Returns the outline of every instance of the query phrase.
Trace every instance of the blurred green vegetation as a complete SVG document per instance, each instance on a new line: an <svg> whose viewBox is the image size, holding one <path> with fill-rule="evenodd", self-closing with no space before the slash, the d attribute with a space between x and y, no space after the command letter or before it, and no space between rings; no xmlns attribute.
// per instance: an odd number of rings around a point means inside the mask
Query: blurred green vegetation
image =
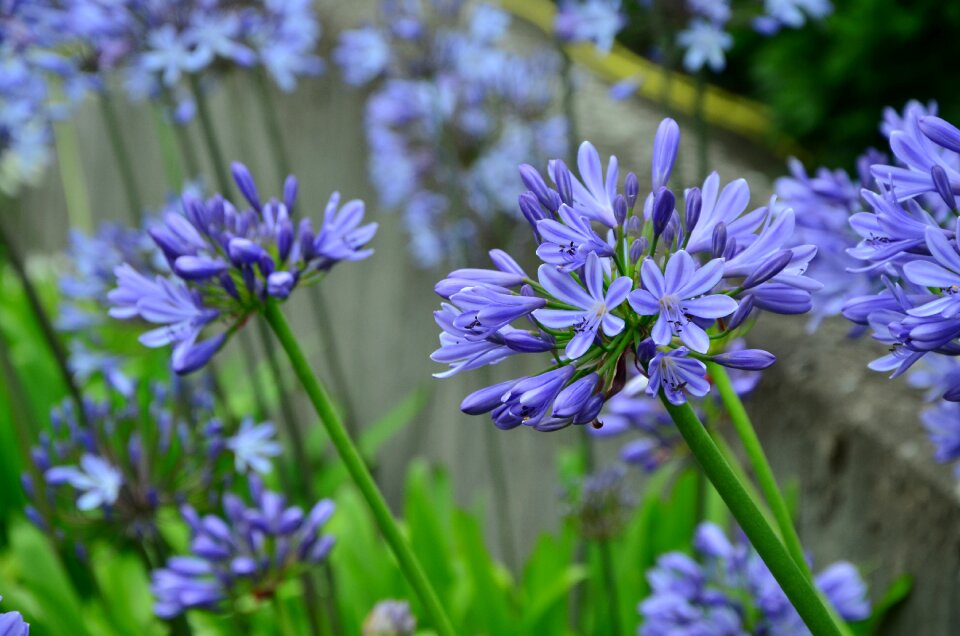
<svg viewBox="0 0 960 636"><path fill-rule="evenodd" d="M806 161L838 167L852 167L853 160L868 147L883 145L878 128L885 106L901 110L910 99L922 101L937 100L942 117L954 121L960 120L960 67L951 63L960 57L960 2L937 0L833 0L834 12L821 23L809 22L800 29L785 29L770 38L755 33L740 10L760 3L733 1L736 12L730 28L735 41L723 73L708 73L708 81L765 104L771 108L772 125L771 139L784 135L797 141L807 153ZM620 35L623 42L641 54L658 57L664 45L660 24L666 19L673 29L683 29L686 22L681 3L667 3L667 15L655 16L638 7L631 8L631 25ZM671 63L678 68L679 52L675 52Z"/></svg>

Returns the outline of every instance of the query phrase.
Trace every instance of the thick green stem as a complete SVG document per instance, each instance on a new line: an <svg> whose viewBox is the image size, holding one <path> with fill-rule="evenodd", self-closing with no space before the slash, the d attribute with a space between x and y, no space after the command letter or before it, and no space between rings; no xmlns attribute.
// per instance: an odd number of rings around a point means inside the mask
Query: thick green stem
<svg viewBox="0 0 960 636"><path fill-rule="evenodd" d="M267 300L264 315L288 356L293 367L341 459L344 463L354 482L366 500L383 535L393 552L408 582L417 594L436 630L442 636L453 636L455 631L422 567L392 514L363 459L341 421L331 400L313 372L299 344L276 301Z"/></svg>
<svg viewBox="0 0 960 636"><path fill-rule="evenodd" d="M301 495L310 503L313 498L312 482L310 478L313 472L311 464L307 455L302 433L298 425L291 401L285 395L279 363L273 349L265 346L269 368L277 389L277 399L281 407L282 420L288 443L296 462L294 480L294 484ZM268 343L271 336L268 325L260 317L255 317L260 336L264 344Z"/></svg>
<svg viewBox="0 0 960 636"><path fill-rule="evenodd" d="M742 443L763 495L776 521L782 540L794 560L808 578L812 577L800 539L794 525L789 507L779 488L771 467L750 419L739 396L736 392L726 371L722 366L710 362L708 369L738 436ZM846 624L840 620L832 606L827 603L826 607L845 636L852 634ZM822 600L823 595L817 590Z"/></svg>
<svg viewBox="0 0 960 636"><path fill-rule="evenodd" d="M0 256L4 256L12 267L20 282L30 308L52 355L69 394L74 403L78 420L82 423L87 422L82 395L69 367L68 355L43 305L38 292L27 274L22 257L7 232L3 221L4 211L0 205Z"/></svg>
<svg viewBox="0 0 960 636"><path fill-rule="evenodd" d="M843 633L810 580L783 545L774 530L766 521L757 502L752 498L729 465L689 404L673 405L661 393L661 400L702 468L724 501L745 534L811 632L818 636L839 636Z"/></svg>
<svg viewBox="0 0 960 636"><path fill-rule="evenodd" d="M137 225L141 222L143 213L142 200L133 170L134 163L131 158L125 145L115 107L108 89L104 88L100 95L99 102L108 138L121 179L132 218Z"/></svg>
<svg viewBox="0 0 960 636"><path fill-rule="evenodd" d="M728 375L722 366L710 362L708 369L735 430L743 446L764 498L772 511L784 543L794 560L807 577L811 576L800 540L793 523L789 508L778 486L771 467L756 433L741 401L734 388Z"/></svg>

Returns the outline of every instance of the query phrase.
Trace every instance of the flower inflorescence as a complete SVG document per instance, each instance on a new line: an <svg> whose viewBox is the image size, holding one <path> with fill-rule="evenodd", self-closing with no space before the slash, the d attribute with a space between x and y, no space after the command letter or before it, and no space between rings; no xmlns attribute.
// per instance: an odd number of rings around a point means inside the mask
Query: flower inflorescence
<svg viewBox="0 0 960 636"><path fill-rule="evenodd" d="M437 3L425 0L412 2L380 2L380 21L342 32L334 57L348 85L373 87L366 103L365 123L369 155L369 175L384 208L402 210L415 261L426 267L476 256L474 246L489 242L503 231L497 226L513 219L505 215L513 210L513 189L504 185L512 182L521 187L514 168L522 161L541 160L566 153L566 119L552 111L558 89L558 57L550 50L522 54L509 50L504 41L511 18L502 10L488 3L468 3L458 0Z"/></svg>
<svg viewBox="0 0 960 636"><path fill-rule="evenodd" d="M639 179L630 172L620 192L618 159L611 157L605 174L596 149L587 141L578 150L579 179L559 159L549 162L550 187L533 166L520 166L521 177L530 190L520 195L519 208L534 230L541 264L534 279L516 261L498 249L489 253L496 269L458 269L437 284L436 291L445 301L435 317L443 332L433 360L451 365L445 376L491 364L521 353L550 353L554 363L542 373L493 385L467 396L460 407L469 414L490 413L495 425L506 430L522 424L544 431L595 421L605 401L622 390L630 369L646 378L648 395L664 394L672 404L684 403L688 394L701 397L710 391L704 362L710 360L733 368L759 370L775 362L772 354L757 350L724 351L724 344L751 324L759 311L798 315L811 309L811 293L821 285L803 274L817 250L814 245L793 245L794 212L766 206L748 212L749 188L742 178L720 188L719 176L712 172L702 186L686 189L682 208L668 185L679 143L680 128L669 118L660 125L654 143L650 191L641 199Z"/></svg>
<svg viewBox="0 0 960 636"><path fill-rule="evenodd" d="M181 513L191 532L190 555L170 557L163 568L153 571L151 586L156 601L155 613L162 618L170 618L192 609L219 611L227 609L227 604L247 595L259 600L272 597L281 583L297 575L305 567L323 562L334 545L334 538L321 532L336 508L330 499L319 500L306 514L300 507L287 505L283 495L265 489L258 478L250 477L250 489L253 506L249 506L237 495L226 493L222 499L223 516L212 514L201 515L191 506L183 506Z"/></svg>
<svg viewBox="0 0 960 636"><path fill-rule="evenodd" d="M76 418L70 401L51 414L51 427L40 434L40 443L31 451L35 472L42 478L39 484L29 472L21 477L28 498L27 515L36 525L78 545L94 536L108 536L131 541L149 541L157 538L157 513L162 507L190 503L202 510L208 509L239 474L272 471L271 459L281 452L271 423L256 424L248 417L238 428L215 417L212 394L200 384L177 379L170 384L157 383L146 389L101 402L87 401L85 423Z"/></svg>
<svg viewBox="0 0 960 636"><path fill-rule="evenodd" d="M169 211L148 232L169 266L170 275L144 275L127 262L116 268L117 286L108 295L111 316L122 319L138 318L160 326L140 336L142 343L153 348L173 344L172 367L177 373L186 374L203 367L223 345L226 339L269 299L284 300L299 286L315 282L340 261L363 260L373 253L366 245L376 233L377 223L363 224L364 202L352 199L341 206L339 192L330 197L320 226L316 230L309 219L293 220L299 185L294 177L287 177L282 200L273 198L263 203L247 167L235 162L232 173L247 206L239 209L219 194L205 200L188 194L182 198L182 211ZM216 323L225 324L227 328L203 339L201 333Z"/></svg>
<svg viewBox="0 0 960 636"><path fill-rule="evenodd" d="M658 636L677 633L704 634L803 636L810 633L765 564L744 539L732 543L719 527L711 523L703 523L697 528L693 546L699 561L680 551L663 554L646 574L653 593L638 606L644 621L638 633L642 636ZM815 584L840 617L847 621L864 620L871 612L865 584L854 566L847 562L836 562L815 575Z"/></svg>

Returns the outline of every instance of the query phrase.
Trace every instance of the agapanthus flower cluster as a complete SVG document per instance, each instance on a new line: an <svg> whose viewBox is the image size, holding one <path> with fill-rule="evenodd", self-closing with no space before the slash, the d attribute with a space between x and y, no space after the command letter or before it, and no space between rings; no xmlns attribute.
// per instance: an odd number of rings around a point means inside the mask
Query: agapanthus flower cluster
<svg viewBox="0 0 960 636"><path fill-rule="evenodd" d="M293 578L305 568L323 562L334 545L334 537L323 534L323 527L334 512L334 503L328 499L320 500L307 512L296 506L288 506L283 494L265 490L259 478L251 477L249 483L253 506L248 506L241 497L228 492L222 499L222 515L200 513L189 505L182 507L181 513L190 530L189 554L171 557L164 566L152 573L151 589L155 599L154 611L160 618L172 618L190 610L225 611L244 596L259 600L271 598L282 583Z"/></svg>
<svg viewBox="0 0 960 636"><path fill-rule="evenodd" d="M810 633L765 564L744 538L731 542L720 527L704 522L697 528L693 545L698 560L678 551L660 556L655 567L646 573L653 593L638 606L643 622L638 632L642 636L665 636L669 634L695 634L804 636ZM871 609L866 586L853 564L841 561L832 564L815 575L814 583L842 619L852 622L868 619Z"/></svg>
<svg viewBox="0 0 960 636"><path fill-rule="evenodd" d="M957 371L956 357L960 352L960 320L955 292L960 288L960 247L957 242L956 196L960 191L960 130L937 116L935 103L925 106L912 101L901 115L888 109L882 131L888 136L894 162L871 165L875 189L861 191L868 208L850 217L850 224L861 240L847 252L859 262L854 270L870 277L872 292L851 298L843 307L843 315L858 325L870 328L874 338L888 347L888 352L869 365L874 370L891 373L893 378L912 370L922 359L925 365L916 381L927 388L932 396L952 402L960 401L960 375ZM924 420L941 461L954 461L960 457L956 439L960 433L960 421L951 417L952 407L943 404L926 415Z"/></svg>
<svg viewBox="0 0 960 636"><path fill-rule="evenodd" d="M588 434L600 438L611 438L623 435L631 438L621 447L620 458L624 463L652 472L676 456L683 449L682 438L662 403L650 399L643 393L648 384L648 378L634 369L630 369L623 389L608 400L598 417L601 427L587 427ZM741 398L751 393L761 379L761 373L757 371L730 369L729 376L734 389ZM712 422L719 408L717 395L709 394L702 399L691 401L701 421L708 425ZM741 338L727 344L727 350L732 352L741 351L747 347Z"/></svg>
<svg viewBox="0 0 960 636"><path fill-rule="evenodd" d="M116 268L117 287L108 293L111 317L122 319L138 318L158 326L140 337L141 343L152 348L173 345L172 368L183 375L201 369L234 333L269 300L283 301L298 287L319 281L337 262L363 260L373 252L365 246L376 233L377 223L363 225L364 202L352 199L341 206L339 192L329 198L320 226L316 230L309 219L294 220L298 188L297 180L291 176L286 179L282 200L262 201L249 170L236 162L232 171L238 188L245 200L245 207L239 208L219 194L205 200L192 195L183 196L181 210L164 214L162 221L151 226L148 233L171 269L168 276L139 271L128 261Z"/></svg>
<svg viewBox="0 0 960 636"><path fill-rule="evenodd" d="M367 100L365 119L370 177L385 208L402 210L415 260L426 267L475 255L477 248L510 229L514 185L521 187L514 168L520 162L562 155L566 150L566 119L553 113L553 98L558 92L559 61L553 51L538 51L525 55L506 50L503 40L510 22L508 14L488 3L468 4L462 1L417 0L413 2L380 2L379 22L343 32L334 55L348 84L373 88Z"/></svg>
<svg viewBox="0 0 960 636"><path fill-rule="evenodd" d="M63 16L63 27L85 46L90 64L101 70L119 68L127 74L129 88L136 93L156 90L161 85L173 89L185 76L233 66L245 68L261 65L283 91L294 89L298 75L319 75L323 70L323 61L314 53L321 31L315 11L309 1L223 2L216 0L179 0L173 3L148 3L125 0L107 9L99 0L83 0L70 3Z"/></svg>
<svg viewBox="0 0 960 636"><path fill-rule="evenodd" d="M588 42L593 44L599 52L606 53L611 50L617 34L626 24L626 18L622 11L621 0L560 0L554 22L554 32L561 42Z"/></svg>
<svg viewBox="0 0 960 636"><path fill-rule="evenodd" d="M85 89L102 90L105 72L116 71L123 75L128 94L136 100L168 94L179 101L175 116L182 121L192 116L193 106L183 82L188 76L218 72L233 68L262 68L283 91L294 90L298 77L322 74L324 63L315 53L321 27L309 0L269 0L265 2L227 2L219 0L178 0L171 2L73 0L67 3L49 2L12 2L21 18L15 25L22 31L34 32L39 24L49 36L38 42L43 57L57 57L65 75L74 85L83 82Z"/></svg>
<svg viewBox="0 0 960 636"><path fill-rule="evenodd" d="M687 188L682 206L668 185L681 135L676 122L667 118L659 127L653 146L653 167L648 194L643 197L637 175L628 173L620 190L618 161L612 156L605 172L596 149L586 141L578 152L579 179L559 160L550 161L548 172L555 187L550 187L535 168L524 164L519 171L530 190L520 195L519 208L534 230L540 264L535 279L502 250L490 252L496 269L458 269L436 285L436 291L445 301L434 317L443 331L434 360L451 366L441 377L501 361L516 354L549 354L552 362L542 373L502 382L470 394L460 406L468 414L490 413L496 426L505 430L524 424L542 431L595 422L605 402L623 389L630 369L645 377L650 398L661 395L674 404L683 404L689 394L700 398L710 392L705 360L738 369L757 370L771 366L775 358L761 350L726 350L724 345L750 325L760 311L799 315L811 309L811 293L821 286L803 274L817 250L813 245L792 246L795 217L790 209L773 216L770 205L747 211L750 195L746 182L740 178L721 188L719 175L712 173L701 187Z"/></svg>
<svg viewBox="0 0 960 636"><path fill-rule="evenodd" d="M30 632L30 625L26 623L22 615L18 612L14 611L0 613L0 635L5 636L29 636ZM0 601L2 601L2 596L0 596Z"/></svg>
<svg viewBox="0 0 960 636"><path fill-rule="evenodd" d="M204 510L210 507L238 473L271 471L271 459L281 453L272 424L245 419L239 428L214 416L212 395L202 385L175 379L171 384L157 384L114 401L86 402L86 423L80 421L69 402L52 413L50 428L41 432L39 445L33 449L32 457L39 483L28 472L23 475L24 488L30 502L26 515L39 526L70 542L82 545L90 536L108 536L124 540L141 541L155 539L157 513L162 507L189 502Z"/></svg>

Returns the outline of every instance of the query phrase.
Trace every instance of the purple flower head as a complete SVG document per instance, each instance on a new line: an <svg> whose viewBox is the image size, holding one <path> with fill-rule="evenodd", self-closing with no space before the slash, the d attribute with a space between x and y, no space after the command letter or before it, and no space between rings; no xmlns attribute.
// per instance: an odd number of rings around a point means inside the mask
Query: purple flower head
<svg viewBox="0 0 960 636"><path fill-rule="evenodd" d="M710 320L730 315L737 310L737 302L731 297L721 294L707 294L717 286L722 276L724 263L721 259L714 259L699 269L687 252L681 250L671 257L664 273L650 257L642 262L641 269L642 288L629 293L630 306L640 315L657 317L651 333L655 344L662 346L670 343L675 336L695 351L705 354L709 348L709 336L693 319L698 318Z"/></svg>
<svg viewBox="0 0 960 636"><path fill-rule="evenodd" d="M384 207L401 211L410 237L410 247L417 264L428 267L447 262L462 263L495 245L483 244L516 224L515 205L523 183L534 196L522 198L521 210L531 224L558 210L561 194L545 185L540 177L532 183L529 171L517 165L545 163L547 158L567 153L567 122L554 108L561 84L556 80L561 58L547 48L522 54L508 49L502 37L511 22L507 14L489 3L446 2L428 12L417 3L383 2L376 22L344 33L334 54L348 83L371 86L366 104L365 118L370 178Z"/></svg>
<svg viewBox="0 0 960 636"><path fill-rule="evenodd" d="M213 399L202 376L190 382L175 377L170 383L139 387L129 396L112 392L104 402L86 401L84 418L79 418L70 401L51 413L49 428L41 432L40 441L31 454L35 468L44 480L25 483L25 491L37 524L76 544L97 537L120 541L140 541L157 533L156 515L162 507L187 503L205 511L237 473L269 468L269 459L277 450L270 425L255 425L248 419L238 431L233 423L224 423L213 415ZM157 461L156 457L167 457L171 461Z"/></svg>
<svg viewBox="0 0 960 636"><path fill-rule="evenodd" d="M297 286L314 282L340 261L363 260L373 252L365 247L377 230L376 224L361 225L365 206L357 200L340 207L337 193L330 197L321 226L316 233L307 219L295 225L291 213L297 190L295 181L288 179L283 203L273 198L264 203L247 168L235 163L232 170L239 189L250 207L239 209L219 195L206 200L187 194L182 198L182 213L170 211L148 233L169 265L170 274L147 276L126 262L116 267L117 287L107 294L111 316L121 319L138 318L160 326L140 336L142 344L152 347L173 346L172 366L177 373L187 374L203 367L224 344L228 335L238 328L270 298L285 300ZM205 338L202 334L214 325L226 323L225 330Z"/></svg>
<svg viewBox="0 0 960 636"><path fill-rule="evenodd" d="M552 353L551 365L536 374L473 391L460 406L468 414L489 413L496 426L506 429L525 424L541 432L589 422L600 436L624 430L652 414L635 404L637 394L666 398L676 404L708 394L705 359L748 373L769 367L776 359L765 351L745 350L737 337L754 323L750 318L761 310L797 314L809 309L811 293L820 285L804 273L817 248L796 239L793 212L769 205L748 212L749 188L738 179L721 190L718 175L712 174L700 188L686 189L684 218L677 212L675 195L666 187L677 152L680 131L674 121L665 119L658 130L650 183L658 190L647 194L642 212L634 207L641 195L635 173L629 173L620 192L618 160L611 157L605 171L595 147L584 141L578 153L579 176L572 175L560 159L547 162L554 189L530 164L520 165L520 180L528 190L519 197L519 208L534 230L540 264L535 281L504 252L493 251L496 269L462 268L453 271L434 288L447 301L434 316L442 330L441 347L431 357L451 367L437 376L444 377L527 353ZM625 453L634 462L653 468L666 457L677 436L658 433L653 440L635 442ZM923 332L922 325L907 325L914 336L933 342L939 334Z"/></svg>
<svg viewBox="0 0 960 636"><path fill-rule="evenodd" d="M201 515L189 505L182 508L182 514L191 531L190 556L172 556L164 566L151 574L151 587L155 600L154 612L161 618L172 618L190 610L220 611L227 599L248 593L257 598L271 597L281 582L325 560L334 543L333 536L321 534L335 507L330 499L320 500L308 513L295 506L288 507L282 494L265 490L256 478L250 477L253 506L249 507L237 495L225 494L222 500L223 517L213 514Z"/></svg>
<svg viewBox="0 0 960 636"><path fill-rule="evenodd" d="M731 542L720 527L710 523L702 523L697 527L693 541L695 559L680 552L662 554L646 575L653 593L638 608L645 621L639 633L651 636L670 633L739 636L770 634L797 635L809 633L764 563L741 535ZM866 586L856 569L848 562L836 562L816 575L814 582L839 615L846 621L858 621L869 617L870 609Z"/></svg>

